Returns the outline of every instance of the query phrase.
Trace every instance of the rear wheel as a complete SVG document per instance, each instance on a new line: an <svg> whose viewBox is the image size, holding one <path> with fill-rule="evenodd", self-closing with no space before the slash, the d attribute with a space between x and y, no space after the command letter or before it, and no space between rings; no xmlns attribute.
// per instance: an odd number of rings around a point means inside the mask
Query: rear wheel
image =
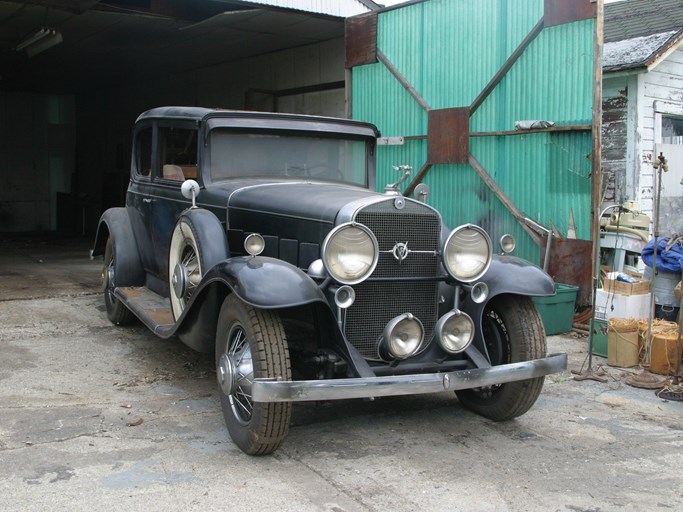
<svg viewBox="0 0 683 512"><path fill-rule="evenodd" d="M237 446L246 453L252 455L263 455L271 453L279 447L288 433L291 414L291 403L285 402L270 403L254 402L251 395L252 383L255 378L276 378L291 381L291 369L285 332L279 313L272 311L258 309L244 303L234 295L229 295L224 302L218 320L215 355L220 397L225 421L231 437Z"/></svg>
<svg viewBox="0 0 683 512"><path fill-rule="evenodd" d="M115 325L128 325L134 322L136 317L128 308L115 297L114 293L116 278L116 269L112 238L109 237L106 243L102 273L102 286L106 310L108 319Z"/></svg>
<svg viewBox="0 0 683 512"><path fill-rule="evenodd" d="M530 298L514 296L500 296L492 300L485 310L482 325L485 343L493 366L524 361L545 357L546 349L545 331L539 314ZM531 379L479 388L455 391L459 400L464 406L481 415L495 421L505 421L522 415L532 407L540 394L544 381L544 376Z"/></svg>

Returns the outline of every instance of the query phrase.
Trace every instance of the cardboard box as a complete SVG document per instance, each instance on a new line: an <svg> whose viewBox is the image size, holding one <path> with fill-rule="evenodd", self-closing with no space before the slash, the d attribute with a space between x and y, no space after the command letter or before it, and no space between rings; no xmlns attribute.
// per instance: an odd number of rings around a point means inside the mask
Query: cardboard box
<svg viewBox="0 0 683 512"><path fill-rule="evenodd" d="M648 310L649 312L651 293L635 295L624 295L611 293L604 289L597 289L596 294L594 308L594 317L598 320L607 320L611 318L625 318L644 319L649 317Z"/></svg>
<svg viewBox="0 0 683 512"><path fill-rule="evenodd" d="M642 281L634 283L629 283L621 281L604 278L602 288L606 291L610 293L622 295L640 295L649 293L651 282L649 281Z"/></svg>
<svg viewBox="0 0 683 512"><path fill-rule="evenodd" d="M615 318L608 320L608 365L625 368L637 366L639 364L640 344L638 326L638 322L634 320L626 320Z"/></svg>

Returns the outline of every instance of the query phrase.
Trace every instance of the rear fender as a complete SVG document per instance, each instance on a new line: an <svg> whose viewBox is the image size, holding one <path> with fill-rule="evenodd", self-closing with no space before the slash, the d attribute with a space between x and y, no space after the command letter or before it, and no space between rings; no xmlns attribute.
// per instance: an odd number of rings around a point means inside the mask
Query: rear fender
<svg viewBox="0 0 683 512"><path fill-rule="evenodd" d="M116 286L142 286L145 281L145 273L142 265L137 242L133 230L131 220L125 207L109 208L101 217L98 226L94 245L91 251L91 257L102 255L105 249L107 238L111 238L115 262Z"/></svg>

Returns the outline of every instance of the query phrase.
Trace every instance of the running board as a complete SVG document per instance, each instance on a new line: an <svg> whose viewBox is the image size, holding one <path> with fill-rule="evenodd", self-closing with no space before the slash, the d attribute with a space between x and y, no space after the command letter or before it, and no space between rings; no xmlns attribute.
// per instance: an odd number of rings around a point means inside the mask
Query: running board
<svg viewBox="0 0 683 512"><path fill-rule="evenodd" d="M172 312L170 300L159 295L145 287L117 287L114 292L115 297L118 299L130 310L151 330L156 334L162 337L167 337L173 334L175 330L175 323Z"/></svg>

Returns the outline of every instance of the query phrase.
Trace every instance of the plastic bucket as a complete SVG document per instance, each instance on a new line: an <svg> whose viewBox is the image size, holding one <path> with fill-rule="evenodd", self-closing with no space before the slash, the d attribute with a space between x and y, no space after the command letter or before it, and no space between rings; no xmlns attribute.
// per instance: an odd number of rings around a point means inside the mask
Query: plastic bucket
<svg viewBox="0 0 683 512"><path fill-rule="evenodd" d="M671 305L665 305L657 304L655 307L654 317L658 319L674 322L676 322L678 319L680 307L675 306Z"/></svg>
<svg viewBox="0 0 683 512"><path fill-rule="evenodd" d="M675 287L681 279L681 274L677 273L665 272L658 269L657 275L653 277L651 267L646 266L643 278L652 282L652 291L655 296L655 304L670 306L676 306L680 304L680 300L675 297Z"/></svg>

